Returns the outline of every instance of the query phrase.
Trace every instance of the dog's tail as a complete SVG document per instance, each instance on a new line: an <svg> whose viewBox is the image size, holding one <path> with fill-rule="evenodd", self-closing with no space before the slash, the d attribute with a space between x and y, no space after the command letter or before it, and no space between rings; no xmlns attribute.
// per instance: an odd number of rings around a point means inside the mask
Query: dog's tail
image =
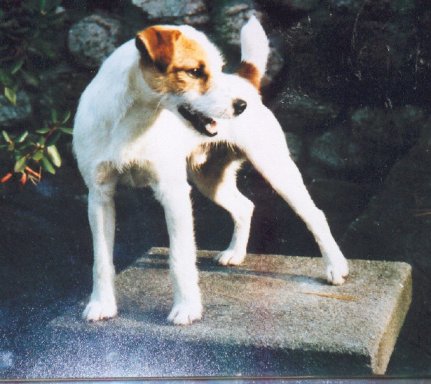
<svg viewBox="0 0 431 384"><path fill-rule="evenodd" d="M265 32L262 26L255 16L252 16L246 24L241 28L241 63L237 72L242 77L248 80L258 89L260 89L260 82L265 73L267 63L269 54L269 43Z"/></svg>

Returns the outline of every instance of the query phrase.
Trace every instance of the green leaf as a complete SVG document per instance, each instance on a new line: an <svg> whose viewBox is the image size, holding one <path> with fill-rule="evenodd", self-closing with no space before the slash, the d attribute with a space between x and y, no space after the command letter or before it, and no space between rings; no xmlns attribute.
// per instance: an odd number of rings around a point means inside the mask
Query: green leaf
<svg viewBox="0 0 431 384"><path fill-rule="evenodd" d="M43 157L41 160L42 165L43 169L52 174L55 174L56 172L54 167L51 163L47 157Z"/></svg>
<svg viewBox="0 0 431 384"><path fill-rule="evenodd" d="M32 157L32 159L36 161L40 161L44 156L44 154L42 150L40 150L36 152Z"/></svg>
<svg viewBox="0 0 431 384"><path fill-rule="evenodd" d="M58 115L56 110L55 109L51 109L51 118L52 122L55 122L53 123L57 122Z"/></svg>
<svg viewBox="0 0 431 384"><path fill-rule="evenodd" d="M27 161L27 157L25 156L24 156L20 158L15 162L14 168L14 172L18 173L23 171L26 165Z"/></svg>
<svg viewBox="0 0 431 384"><path fill-rule="evenodd" d="M22 69L20 73L24 81L29 85L36 87L39 85L39 79L34 75Z"/></svg>
<svg viewBox="0 0 431 384"><path fill-rule="evenodd" d="M47 0L40 0L39 3L39 8L41 12L44 12L45 11L46 1Z"/></svg>
<svg viewBox="0 0 431 384"><path fill-rule="evenodd" d="M7 132L3 130L2 133L3 137L7 143L13 143L13 142L10 137L8 133Z"/></svg>
<svg viewBox="0 0 431 384"><path fill-rule="evenodd" d="M39 137L39 138L37 143L41 146L45 146L46 140L47 139L43 136Z"/></svg>
<svg viewBox="0 0 431 384"><path fill-rule="evenodd" d="M69 110L64 116L62 122L61 120L61 124L65 124L70 118L71 117L71 113Z"/></svg>
<svg viewBox="0 0 431 384"><path fill-rule="evenodd" d="M4 94L7 99L11 104L16 105L16 95L15 91L11 88L7 87L4 87Z"/></svg>
<svg viewBox="0 0 431 384"><path fill-rule="evenodd" d="M52 146L47 147L47 152L49 157L52 162L56 167L60 167L62 163L61 157L55 145L50 145Z"/></svg>
<svg viewBox="0 0 431 384"><path fill-rule="evenodd" d="M57 142L60 138L62 134L60 131L57 131L51 136L47 139L46 145L47 147L53 145L57 143Z"/></svg>
<svg viewBox="0 0 431 384"><path fill-rule="evenodd" d="M0 83L2 83L4 85L9 85L13 84L13 80L10 74L11 73L9 73L3 69L0 69Z"/></svg>
<svg viewBox="0 0 431 384"><path fill-rule="evenodd" d="M60 131L66 134L72 135L73 133L73 129L71 128L63 127L58 128L60 129Z"/></svg>
<svg viewBox="0 0 431 384"><path fill-rule="evenodd" d="M29 132L27 131L24 132L15 140L19 143L23 143L28 136Z"/></svg>
<svg viewBox="0 0 431 384"><path fill-rule="evenodd" d="M14 75L20 70L24 63L25 62L24 59L20 59L19 61L14 64L10 72Z"/></svg>
<svg viewBox="0 0 431 384"><path fill-rule="evenodd" d="M49 132L50 130L50 128L46 127L48 128L43 128L36 130L36 133L41 134L45 134Z"/></svg>

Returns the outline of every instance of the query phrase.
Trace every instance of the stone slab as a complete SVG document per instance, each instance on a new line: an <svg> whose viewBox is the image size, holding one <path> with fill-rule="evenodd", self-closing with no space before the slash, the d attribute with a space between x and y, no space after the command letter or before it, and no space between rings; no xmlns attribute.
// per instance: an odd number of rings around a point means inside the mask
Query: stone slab
<svg viewBox="0 0 431 384"><path fill-rule="evenodd" d="M410 267L407 263L357 260L349 260L351 275L342 287L329 286L324 279L323 262L321 258L295 257L272 255L249 255L242 266L228 268L216 265L212 259L215 252L199 251L200 286L202 290L205 311L203 320L187 327L172 326L165 321L172 303L172 289L169 278L166 248L153 248L116 277L120 317L109 321L89 324L79 318L84 304L50 322L50 340L46 341L46 353L31 370L31 377L43 377L187 376L215 375L219 376L320 375L339 375L384 374L398 335L411 301L412 284Z"/></svg>

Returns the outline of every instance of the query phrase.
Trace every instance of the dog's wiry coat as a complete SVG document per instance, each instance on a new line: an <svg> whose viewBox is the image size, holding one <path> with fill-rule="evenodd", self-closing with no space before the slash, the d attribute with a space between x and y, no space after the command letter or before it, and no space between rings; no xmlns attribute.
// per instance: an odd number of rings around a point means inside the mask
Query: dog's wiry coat
<svg viewBox="0 0 431 384"><path fill-rule="evenodd" d="M332 236L323 213L315 207L303 183L301 175L290 157L281 127L271 112L262 104L257 87L264 72L268 53L268 43L261 25L253 18L243 29L242 40L244 66L250 67L239 75L228 75L221 72L222 60L218 51L203 34L190 27L155 26L139 33L135 42L131 41L118 48L106 61L81 97L75 121L73 143L80 170L89 189L88 210L94 249L93 288L90 300L83 314L86 319L94 321L115 316L117 312L114 285L113 251L115 224L114 192L118 181L137 186L149 185L164 208L170 241L169 261L174 290L174 305L167 319L176 324L188 324L202 317L202 308L196 265L196 253L188 176L205 195L230 212L234 223L234 233L229 247L217 257L220 264L240 264L245 257L253 205L236 187L236 173L245 156L272 186L292 207L305 222L315 237L326 263L328 281L334 284L342 284L348 272L347 264ZM217 121L217 136L210 138L199 133L177 114L177 109L183 102ZM217 142L227 143L226 148L217 147Z"/></svg>

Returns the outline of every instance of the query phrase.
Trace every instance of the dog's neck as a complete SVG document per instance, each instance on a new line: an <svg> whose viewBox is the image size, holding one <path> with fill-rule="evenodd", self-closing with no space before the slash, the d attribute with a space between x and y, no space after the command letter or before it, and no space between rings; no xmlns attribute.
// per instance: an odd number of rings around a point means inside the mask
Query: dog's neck
<svg viewBox="0 0 431 384"><path fill-rule="evenodd" d="M163 96L152 89L145 80L142 74L138 56L135 61L129 75L129 81L130 89L133 93L133 99L137 102L144 108L156 112L160 107Z"/></svg>
<svg viewBox="0 0 431 384"><path fill-rule="evenodd" d="M143 105L149 108L154 109L154 107L159 106L163 97L164 96L154 91L148 84L145 80L140 69L138 65L133 73L133 77L131 80L134 95L137 101Z"/></svg>

